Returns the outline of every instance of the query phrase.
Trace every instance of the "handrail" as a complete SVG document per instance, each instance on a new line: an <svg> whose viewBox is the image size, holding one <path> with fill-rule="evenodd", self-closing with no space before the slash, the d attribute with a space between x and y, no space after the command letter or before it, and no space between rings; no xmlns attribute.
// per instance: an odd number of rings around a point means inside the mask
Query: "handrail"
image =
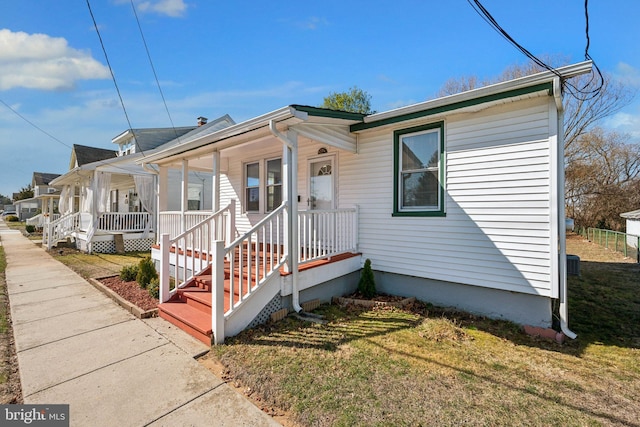
<svg viewBox="0 0 640 427"><path fill-rule="evenodd" d="M160 296L161 302L166 302L178 289L187 285L196 275L200 274L212 264L212 253L214 242L222 239L229 241L234 230L235 208L235 202L233 199L228 205L188 229L174 238L170 239L168 234L162 234L160 244L161 258L160 275ZM171 252L175 258L174 269L172 276L175 280L175 285L170 289L169 280L170 282L169 259Z"/></svg>
<svg viewBox="0 0 640 427"><path fill-rule="evenodd" d="M229 309L223 315L227 316L236 309L262 284L280 269L286 261L288 256L285 252L284 238L286 226L282 215L287 209L288 205L286 201L257 223L248 231L224 248L224 255L229 261L230 272L229 277Z"/></svg>
<svg viewBox="0 0 640 427"><path fill-rule="evenodd" d="M69 215L62 216L58 219L48 223L45 232L45 228L43 228L43 244L46 243L47 249L51 250L55 242L69 235L73 232L79 230L80 218L81 212L77 212Z"/></svg>

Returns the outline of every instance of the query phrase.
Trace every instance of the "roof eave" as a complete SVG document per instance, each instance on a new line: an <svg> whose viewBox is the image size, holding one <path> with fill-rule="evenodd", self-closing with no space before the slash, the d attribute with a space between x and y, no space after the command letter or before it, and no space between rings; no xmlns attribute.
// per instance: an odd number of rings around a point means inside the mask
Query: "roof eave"
<svg viewBox="0 0 640 427"><path fill-rule="evenodd" d="M411 116L426 110L432 110L454 104L462 104L476 99L487 98L503 93L510 92L517 93L523 89L551 83L559 74L563 80L587 73L592 70L592 61L585 61L580 63L570 65L556 69L557 73L547 71L467 91L411 105L364 117L363 123L354 125L352 131L364 130L369 128L376 127L376 123L385 123L399 117Z"/></svg>

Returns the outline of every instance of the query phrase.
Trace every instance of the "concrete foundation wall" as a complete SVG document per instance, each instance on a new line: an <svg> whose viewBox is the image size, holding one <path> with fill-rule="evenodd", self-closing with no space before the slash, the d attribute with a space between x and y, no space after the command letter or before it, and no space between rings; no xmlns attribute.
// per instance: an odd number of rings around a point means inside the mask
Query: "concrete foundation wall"
<svg viewBox="0 0 640 427"><path fill-rule="evenodd" d="M519 324L543 327L551 327L552 321L552 299L547 297L499 290L396 274L383 272L375 271L377 292L410 297L414 296L419 300L438 306L455 308L467 312L492 318L512 321Z"/></svg>

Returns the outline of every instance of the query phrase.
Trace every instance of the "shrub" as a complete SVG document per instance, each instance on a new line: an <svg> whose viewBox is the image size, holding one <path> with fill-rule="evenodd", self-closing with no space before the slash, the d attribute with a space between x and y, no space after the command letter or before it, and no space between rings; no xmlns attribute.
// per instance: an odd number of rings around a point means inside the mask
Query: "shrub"
<svg viewBox="0 0 640 427"><path fill-rule="evenodd" d="M152 279L149 284L147 289L148 289L149 294L154 298L158 299L159 297L159 278L155 277L157 278Z"/></svg>
<svg viewBox="0 0 640 427"><path fill-rule="evenodd" d="M369 258L365 262L358 285L358 290L364 297L370 298L376 295L376 288L374 275L371 266L371 262Z"/></svg>
<svg viewBox="0 0 640 427"><path fill-rule="evenodd" d="M26 225L25 227L25 231L28 233L34 233L36 229L37 228L33 225Z"/></svg>
<svg viewBox="0 0 640 427"><path fill-rule="evenodd" d="M157 279L158 275L154 265L150 257L146 257L141 260L138 266L138 270L136 280L141 287L146 289L149 285L153 279Z"/></svg>
<svg viewBox="0 0 640 427"><path fill-rule="evenodd" d="M123 266L120 272L120 276L121 280L126 281L135 281L138 273L138 266L136 265L125 265L127 266Z"/></svg>
<svg viewBox="0 0 640 427"><path fill-rule="evenodd" d="M19 218L17 216L9 215L10 216L6 216L5 219L6 222L19 222Z"/></svg>

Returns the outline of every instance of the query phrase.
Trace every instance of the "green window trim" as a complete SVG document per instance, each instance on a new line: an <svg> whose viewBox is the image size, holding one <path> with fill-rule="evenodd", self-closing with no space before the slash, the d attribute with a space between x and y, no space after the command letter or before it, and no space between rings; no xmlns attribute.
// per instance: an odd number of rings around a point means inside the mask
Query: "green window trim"
<svg viewBox="0 0 640 427"><path fill-rule="evenodd" d="M428 124L394 131L394 139L393 143L394 155L394 184L393 217L442 217L446 216L445 203L445 168L444 121ZM402 159L400 152L401 139L403 135L432 131L437 129L439 133L438 185L439 186L438 197L438 209L403 209L401 201L401 184L400 175L402 171L401 165Z"/></svg>

